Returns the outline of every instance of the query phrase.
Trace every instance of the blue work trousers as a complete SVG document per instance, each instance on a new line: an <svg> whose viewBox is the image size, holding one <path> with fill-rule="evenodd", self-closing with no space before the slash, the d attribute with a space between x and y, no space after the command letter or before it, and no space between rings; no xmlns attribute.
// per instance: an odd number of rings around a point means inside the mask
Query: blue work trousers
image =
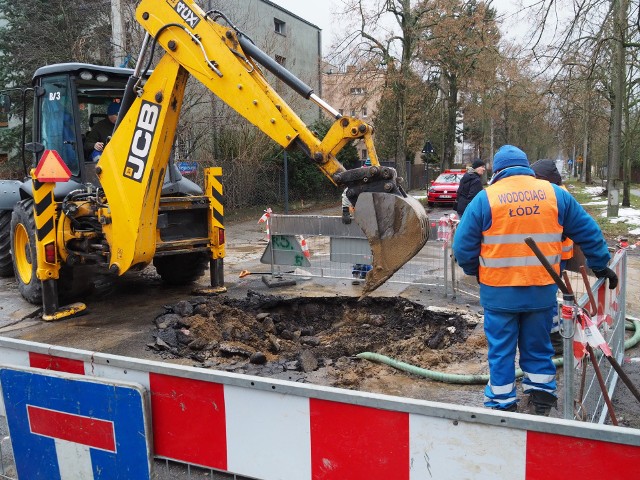
<svg viewBox="0 0 640 480"><path fill-rule="evenodd" d="M485 389L485 406L493 408L507 408L517 401L515 383L515 365L516 347L520 353L519 364L524 373L523 383L523 393L529 393L535 389L542 390L555 395L556 387L556 368L552 361L554 352L549 335L553 314L552 309L532 312L507 312L484 309L484 329L488 344L488 359L490 371L490 380Z"/></svg>

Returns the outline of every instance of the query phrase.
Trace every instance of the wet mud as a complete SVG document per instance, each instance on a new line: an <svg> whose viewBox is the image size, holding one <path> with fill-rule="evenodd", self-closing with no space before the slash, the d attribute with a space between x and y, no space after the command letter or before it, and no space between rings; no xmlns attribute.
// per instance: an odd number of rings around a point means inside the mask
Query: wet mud
<svg viewBox="0 0 640 480"><path fill-rule="evenodd" d="M180 357L192 359L200 366L241 373L354 388L371 376L375 376L379 366L354 357L359 353L367 351L379 353L406 362L428 367L462 361L477 349L465 346L480 319L476 316L433 310L400 297L368 297L360 301L352 297L285 298L249 291L244 299L220 297L209 298L199 297L166 306L165 312L154 319L153 341L146 346L165 359Z"/></svg>

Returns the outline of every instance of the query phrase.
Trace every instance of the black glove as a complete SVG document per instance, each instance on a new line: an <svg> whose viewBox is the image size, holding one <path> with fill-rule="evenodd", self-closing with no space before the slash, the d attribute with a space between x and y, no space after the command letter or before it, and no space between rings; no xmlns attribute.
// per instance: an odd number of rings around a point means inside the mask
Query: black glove
<svg viewBox="0 0 640 480"><path fill-rule="evenodd" d="M606 266L603 270L593 270L593 272L597 278L605 278L609 279L609 289L615 289L618 284L618 278L615 272Z"/></svg>
<svg viewBox="0 0 640 480"><path fill-rule="evenodd" d="M350 224L351 222L351 218L349 210L349 207L343 207L342 210L342 223L345 224Z"/></svg>

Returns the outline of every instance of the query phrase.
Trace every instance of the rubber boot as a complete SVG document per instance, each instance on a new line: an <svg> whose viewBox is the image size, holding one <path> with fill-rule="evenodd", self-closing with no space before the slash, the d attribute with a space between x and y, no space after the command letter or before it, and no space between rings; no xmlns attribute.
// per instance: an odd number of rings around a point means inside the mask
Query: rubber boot
<svg viewBox="0 0 640 480"><path fill-rule="evenodd" d="M515 402L510 404L505 407L500 406L492 407L493 410L503 411L510 412L516 412L518 411L518 407L517 402Z"/></svg>
<svg viewBox="0 0 640 480"><path fill-rule="evenodd" d="M562 356L563 354L563 339L559 332L552 332L550 335L551 342L554 349L554 356Z"/></svg>
<svg viewBox="0 0 640 480"><path fill-rule="evenodd" d="M342 207L342 223L346 224L350 224L351 222L351 216L349 211L349 207Z"/></svg>
<svg viewBox="0 0 640 480"><path fill-rule="evenodd" d="M529 401L528 405L529 409L529 413L534 415L549 416L551 408L553 407L557 408L557 397L550 393L540 390L533 390L529 395Z"/></svg>

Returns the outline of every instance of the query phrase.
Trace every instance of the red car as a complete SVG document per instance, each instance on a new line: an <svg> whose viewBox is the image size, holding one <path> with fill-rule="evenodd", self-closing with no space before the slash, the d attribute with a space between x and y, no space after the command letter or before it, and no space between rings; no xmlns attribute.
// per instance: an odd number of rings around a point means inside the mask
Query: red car
<svg viewBox="0 0 640 480"><path fill-rule="evenodd" d="M443 204L446 203L451 204L455 202L457 198L457 192L460 181L466 172L464 169L452 169L450 170L446 170L442 173L433 181L428 189L428 205L432 206L439 203Z"/></svg>

